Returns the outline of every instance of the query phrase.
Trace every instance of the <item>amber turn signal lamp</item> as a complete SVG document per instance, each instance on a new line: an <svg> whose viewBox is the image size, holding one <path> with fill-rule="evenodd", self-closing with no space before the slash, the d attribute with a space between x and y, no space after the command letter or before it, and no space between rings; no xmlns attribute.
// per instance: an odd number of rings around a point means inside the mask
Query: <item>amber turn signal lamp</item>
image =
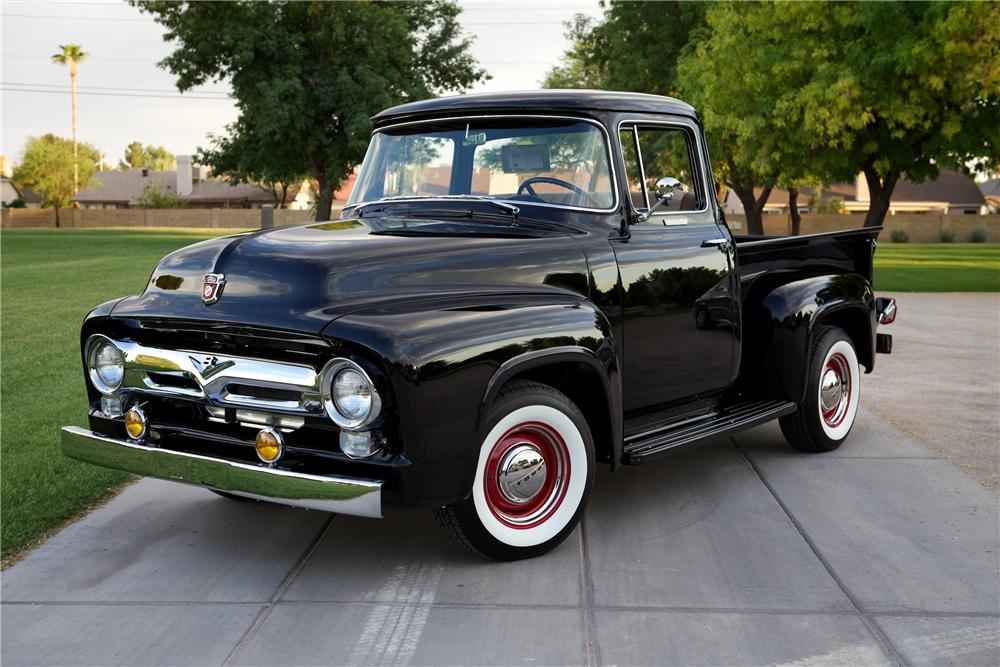
<svg viewBox="0 0 1000 667"><path fill-rule="evenodd" d="M146 434L147 430L147 420L142 410L138 407L132 407L127 412L124 419L126 431L129 437L136 440L143 438Z"/></svg>
<svg viewBox="0 0 1000 667"><path fill-rule="evenodd" d="M255 446L258 457L265 463L272 463L279 459L283 452L283 443L281 435L275 430L271 428L264 428L256 435Z"/></svg>

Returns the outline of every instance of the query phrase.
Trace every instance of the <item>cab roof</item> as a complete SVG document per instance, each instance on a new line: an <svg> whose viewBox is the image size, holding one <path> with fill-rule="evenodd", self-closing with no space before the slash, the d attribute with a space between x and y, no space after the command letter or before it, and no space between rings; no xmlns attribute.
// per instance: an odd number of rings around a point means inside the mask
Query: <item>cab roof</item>
<svg viewBox="0 0 1000 667"><path fill-rule="evenodd" d="M547 90L483 93L453 96L411 102L386 109L372 117L373 124L379 126L406 119L434 116L449 112L546 111L562 110L585 111L626 111L646 113L668 113L696 117L695 109L687 103L671 97L640 93L591 90Z"/></svg>

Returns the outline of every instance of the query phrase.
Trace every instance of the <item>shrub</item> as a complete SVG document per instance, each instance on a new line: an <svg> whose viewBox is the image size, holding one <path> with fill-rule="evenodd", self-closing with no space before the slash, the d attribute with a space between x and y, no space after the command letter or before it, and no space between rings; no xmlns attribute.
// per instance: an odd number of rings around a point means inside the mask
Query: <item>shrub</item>
<svg viewBox="0 0 1000 667"><path fill-rule="evenodd" d="M896 229L891 232L890 238L893 243L908 243L909 237L905 230L900 229Z"/></svg>
<svg viewBox="0 0 1000 667"><path fill-rule="evenodd" d="M842 214L845 212L844 201L842 197L832 197L828 199L820 199L813 204L811 199L810 204L813 211L820 214Z"/></svg>
<svg viewBox="0 0 1000 667"><path fill-rule="evenodd" d="M184 208L187 203L185 199L172 192L162 190L156 182L152 182L144 190L143 194L137 198L134 204L136 208L151 209L161 209Z"/></svg>
<svg viewBox="0 0 1000 667"><path fill-rule="evenodd" d="M949 229L945 228L940 231L939 235L939 239L941 243L953 243L956 238L956 233L953 229Z"/></svg>
<svg viewBox="0 0 1000 667"><path fill-rule="evenodd" d="M972 243L985 243L987 240L988 234L986 229L980 227L975 229L971 232L970 239Z"/></svg>

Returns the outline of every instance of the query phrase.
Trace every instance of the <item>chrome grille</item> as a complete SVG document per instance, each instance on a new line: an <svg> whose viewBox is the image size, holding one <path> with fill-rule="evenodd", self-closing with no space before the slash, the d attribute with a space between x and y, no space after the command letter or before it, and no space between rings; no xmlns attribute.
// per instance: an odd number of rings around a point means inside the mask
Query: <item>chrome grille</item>
<svg viewBox="0 0 1000 667"><path fill-rule="evenodd" d="M189 399L222 407L245 407L281 413L306 415L323 413L321 393L322 370L307 365L187 350L175 350L146 346L133 342L108 339L124 353L124 376L120 391L137 391L160 396Z"/></svg>

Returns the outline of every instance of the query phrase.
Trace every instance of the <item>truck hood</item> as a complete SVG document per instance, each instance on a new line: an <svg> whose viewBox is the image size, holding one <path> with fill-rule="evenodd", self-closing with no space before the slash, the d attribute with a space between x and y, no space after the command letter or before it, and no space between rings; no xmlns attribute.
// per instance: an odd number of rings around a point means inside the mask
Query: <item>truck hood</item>
<svg viewBox="0 0 1000 667"><path fill-rule="evenodd" d="M331 321L347 313L394 301L431 300L475 295L479 297L516 293L560 293L576 299L587 295L586 263L582 250L569 232L525 223L515 226L487 222L392 218L375 218L309 224L212 239L172 252L157 265L143 294L122 300L113 310L114 317L198 320L274 328L319 334ZM217 302L209 305L202 300L206 274L222 274L225 280Z"/></svg>

